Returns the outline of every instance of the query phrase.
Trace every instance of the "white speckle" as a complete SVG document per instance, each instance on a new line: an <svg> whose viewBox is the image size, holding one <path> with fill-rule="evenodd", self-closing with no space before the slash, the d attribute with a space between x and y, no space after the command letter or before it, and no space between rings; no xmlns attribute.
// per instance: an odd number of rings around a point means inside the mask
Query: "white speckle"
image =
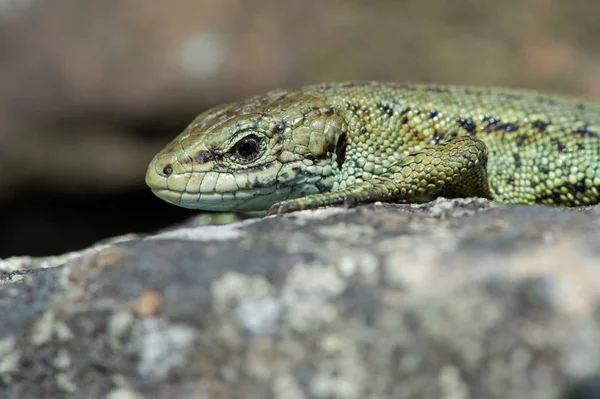
<svg viewBox="0 0 600 399"><path fill-rule="evenodd" d="M60 389L66 392L72 393L76 391L77 387L73 381L73 380L72 376L66 373L60 373L56 375L56 383L59 389Z"/></svg>
<svg viewBox="0 0 600 399"><path fill-rule="evenodd" d="M286 309L284 322L291 328L298 331L317 330L337 318L337 308L330 302L330 298L337 296L346 288L346 282L338 276L333 266L298 265L291 271L282 290L282 301Z"/></svg>
<svg viewBox="0 0 600 399"><path fill-rule="evenodd" d="M278 322L282 307L280 301L273 297L268 297L264 298L248 298L241 300L236 310L237 321L242 325L244 329L255 335L272 335L277 332Z"/></svg>
<svg viewBox="0 0 600 399"><path fill-rule="evenodd" d="M66 349L62 348L60 349L59 349L57 354L53 361L53 365L57 368L63 370L68 369L71 364L71 359L69 353Z"/></svg>
<svg viewBox="0 0 600 399"><path fill-rule="evenodd" d="M213 225L190 228L183 228L147 237L145 239L180 239L194 241L200 241L204 242L211 241L225 241L240 238L243 232L240 228L250 224L256 223L258 219L256 220L250 219L245 221L223 225Z"/></svg>
<svg viewBox="0 0 600 399"><path fill-rule="evenodd" d="M340 272L344 277L348 278L356 276L361 277L366 282L370 284L377 284L379 279L378 266L379 263L377 257L372 253L365 251L357 251L351 251L343 254L339 260L339 264L338 268Z"/></svg>
<svg viewBox="0 0 600 399"><path fill-rule="evenodd" d="M159 381L168 377L170 372L177 367L182 366L185 361L192 351L192 346L195 339L195 331L191 328L181 324L172 324L162 319L156 318L147 318L136 323L133 329L131 343L134 351L138 353L139 358L138 373L144 378L154 381Z"/></svg>
<svg viewBox="0 0 600 399"><path fill-rule="evenodd" d="M112 390L106 397L106 399L142 399L143 397L138 393L134 391L124 388L117 388L119 389Z"/></svg>
<svg viewBox="0 0 600 399"><path fill-rule="evenodd" d="M0 375L5 376L9 373L16 372L19 366L20 356L20 351L14 349L15 341L14 337L11 337L0 340Z"/></svg>
<svg viewBox="0 0 600 399"><path fill-rule="evenodd" d="M108 324L107 331L107 335L108 341L112 348L121 348L121 343L120 341L125 334L129 331L135 319L132 313L127 311L116 311L111 317Z"/></svg>
<svg viewBox="0 0 600 399"><path fill-rule="evenodd" d="M184 73L192 77L202 79L209 79L219 71L225 63L227 54L227 50L224 42L219 36L209 33L201 33L187 38L182 44L179 51L178 64Z"/></svg>
<svg viewBox="0 0 600 399"><path fill-rule="evenodd" d="M39 346L44 344L48 342L52 337L53 328L55 319L53 312L47 311L37 320L32 329L31 341L35 346Z"/></svg>
<svg viewBox="0 0 600 399"><path fill-rule="evenodd" d="M273 399L305 399L306 397L304 393L298 383L296 378L292 374L288 372L281 372L274 378L273 385Z"/></svg>
<svg viewBox="0 0 600 399"><path fill-rule="evenodd" d="M63 342L67 342L73 338L73 334L72 332L67 325L63 322L57 322L54 327L54 330L59 341Z"/></svg>
<svg viewBox="0 0 600 399"><path fill-rule="evenodd" d="M248 276L240 273L230 272L225 274L213 283L211 287L213 298L213 305L215 313L223 313L235 306L243 299L247 299L251 298L258 299L262 299L274 296L275 290L266 278L259 276Z"/></svg>

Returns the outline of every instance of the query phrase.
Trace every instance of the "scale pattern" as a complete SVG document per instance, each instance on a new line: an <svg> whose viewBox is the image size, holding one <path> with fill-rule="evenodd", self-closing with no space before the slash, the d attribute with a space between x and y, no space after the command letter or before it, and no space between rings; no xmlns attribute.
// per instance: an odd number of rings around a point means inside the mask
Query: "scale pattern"
<svg viewBox="0 0 600 399"><path fill-rule="evenodd" d="M580 206L600 202L600 103L591 101L522 90L509 89L365 82L323 83L292 90L277 90L241 102L217 107L200 115L151 161L145 180L158 196L176 205L204 210L265 210L278 213L344 203L348 205L375 201L416 202L438 197L480 196L507 203L536 203L559 206Z"/></svg>

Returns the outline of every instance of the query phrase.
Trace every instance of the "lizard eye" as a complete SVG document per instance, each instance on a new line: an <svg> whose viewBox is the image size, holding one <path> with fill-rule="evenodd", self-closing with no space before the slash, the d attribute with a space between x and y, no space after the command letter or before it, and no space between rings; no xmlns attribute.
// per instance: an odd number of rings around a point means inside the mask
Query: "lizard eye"
<svg viewBox="0 0 600 399"><path fill-rule="evenodd" d="M258 158L261 153L262 148L261 147L262 139L252 133L251 135L246 136L237 142L228 152L236 156L235 157L244 162L250 162Z"/></svg>

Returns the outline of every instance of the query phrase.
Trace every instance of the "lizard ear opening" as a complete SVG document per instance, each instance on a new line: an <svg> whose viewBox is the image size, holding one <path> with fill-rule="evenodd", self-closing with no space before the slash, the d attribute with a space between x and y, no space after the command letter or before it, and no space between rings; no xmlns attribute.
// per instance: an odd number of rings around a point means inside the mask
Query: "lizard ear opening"
<svg viewBox="0 0 600 399"><path fill-rule="evenodd" d="M345 161L346 154L347 140L347 135L344 131L338 138L335 149L336 157L336 161L339 169L341 170L343 165Z"/></svg>

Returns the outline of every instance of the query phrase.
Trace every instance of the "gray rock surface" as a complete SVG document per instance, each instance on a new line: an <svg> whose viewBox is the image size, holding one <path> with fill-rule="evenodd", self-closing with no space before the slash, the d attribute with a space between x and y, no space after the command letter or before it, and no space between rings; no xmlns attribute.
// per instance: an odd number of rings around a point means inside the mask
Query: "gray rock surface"
<svg viewBox="0 0 600 399"><path fill-rule="evenodd" d="M0 398L439 398L600 398L600 207L570 210L533 206L506 206L475 199L453 200L440 199L423 205L368 205L352 209L334 208L252 220L221 226L195 226L195 222L148 237L123 239L74 254L47 260L16 259L0 262L5 274L0 293Z"/></svg>

